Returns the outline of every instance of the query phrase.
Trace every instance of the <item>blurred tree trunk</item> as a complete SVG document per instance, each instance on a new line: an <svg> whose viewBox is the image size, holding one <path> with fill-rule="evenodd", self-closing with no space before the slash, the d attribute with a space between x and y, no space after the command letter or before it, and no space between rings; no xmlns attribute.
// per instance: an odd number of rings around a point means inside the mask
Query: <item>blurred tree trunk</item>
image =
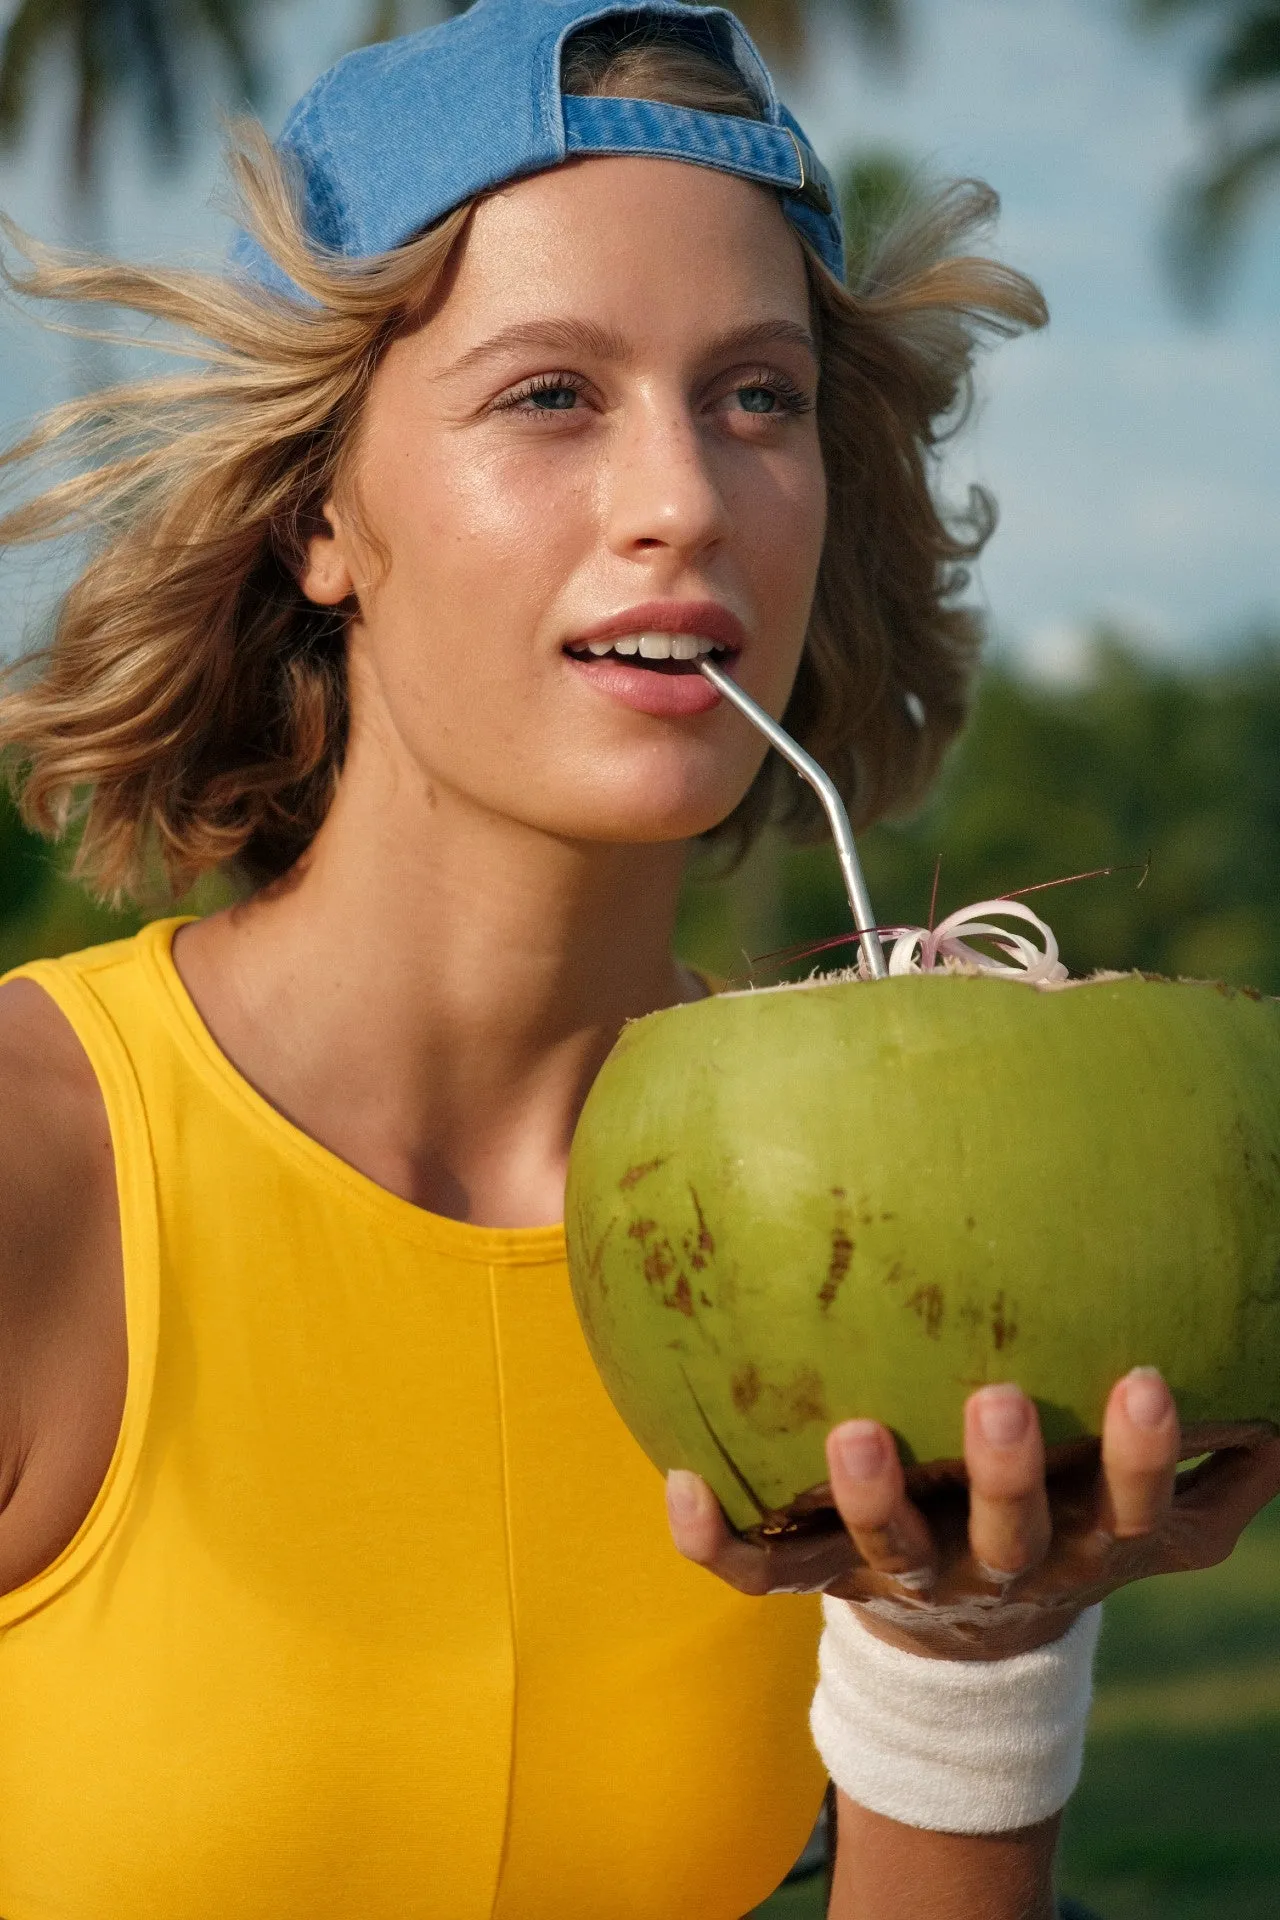
<svg viewBox="0 0 1280 1920"><path fill-rule="evenodd" d="M814 11L812 0L739 0L733 8L767 56L792 69L802 66L809 52ZM841 0L840 8L868 49L879 56L897 58L902 51L906 11L904 0Z"/></svg>

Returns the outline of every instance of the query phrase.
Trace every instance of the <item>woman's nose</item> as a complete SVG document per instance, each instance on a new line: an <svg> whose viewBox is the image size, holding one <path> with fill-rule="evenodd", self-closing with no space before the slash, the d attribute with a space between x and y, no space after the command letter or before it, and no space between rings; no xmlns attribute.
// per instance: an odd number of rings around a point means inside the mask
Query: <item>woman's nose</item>
<svg viewBox="0 0 1280 1920"><path fill-rule="evenodd" d="M684 556L697 555L720 543L729 528L726 505L696 420L685 411L666 407L644 411L615 437L608 478L607 520L609 543L620 555L667 549Z"/></svg>

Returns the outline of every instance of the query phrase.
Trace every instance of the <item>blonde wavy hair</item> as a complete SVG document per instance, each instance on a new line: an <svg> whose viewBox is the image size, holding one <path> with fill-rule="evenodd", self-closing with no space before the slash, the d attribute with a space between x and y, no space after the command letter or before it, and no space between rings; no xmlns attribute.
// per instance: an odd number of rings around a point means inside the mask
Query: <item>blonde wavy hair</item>
<svg viewBox="0 0 1280 1920"><path fill-rule="evenodd" d="M343 635L353 608L318 609L298 587L306 544L328 498L351 499L352 456L370 383L389 342L419 321L470 215L465 205L393 253L353 264L315 250L303 234L292 184L261 128L235 128L230 158L245 224L314 306L274 297L242 279L68 257L5 229L25 265L5 273L11 290L37 301L117 306L165 323L190 370L122 385L55 409L0 464L19 477L50 459L74 470L0 519L0 546L89 533L92 555L61 603L49 648L12 671L0 708L0 741L28 823L50 837L79 822L78 869L106 896L143 892L161 871L176 892L210 869L232 866L256 884L288 871L324 821L342 767L348 723ZM961 249L995 214L996 196L980 182L960 182L919 199L843 288L805 248L820 349L819 428L829 488L829 523L806 648L784 723L833 774L860 825L921 798L966 713L981 624L957 599L995 520L991 499L975 488L962 510L946 514L933 495L936 453L965 411L977 342L1044 323L1042 297L1022 274ZM631 96L760 118L744 80L696 47L606 21L571 43L563 76L567 92ZM809 792L770 757L738 809L708 838L739 854L771 817L801 838L821 827Z"/></svg>

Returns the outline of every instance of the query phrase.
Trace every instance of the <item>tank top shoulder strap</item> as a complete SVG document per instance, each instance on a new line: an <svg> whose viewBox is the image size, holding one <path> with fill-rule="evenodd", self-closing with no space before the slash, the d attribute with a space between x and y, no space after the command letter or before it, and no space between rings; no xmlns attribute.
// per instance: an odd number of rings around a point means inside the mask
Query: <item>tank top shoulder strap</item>
<svg viewBox="0 0 1280 1920"><path fill-rule="evenodd" d="M36 1612L77 1580L101 1551L126 1510L143 1447L154 1379L159 1323L160 1258L155 1157L143 1081L148 1057L161 1051L163 1036L159 1015L151 1003L142 961L148 942L171 936L171 922L146 928L140 936L58 959L37 961L11 971L0 984L24 978L39 986L54 1002L74 1032L95 1074L106 1110L115 1163L124 1277L128 1365L125 1405L117 1441L101 1487L80 1529L54 1561L32 1580L0 1599L0 1630Z"/></svg>

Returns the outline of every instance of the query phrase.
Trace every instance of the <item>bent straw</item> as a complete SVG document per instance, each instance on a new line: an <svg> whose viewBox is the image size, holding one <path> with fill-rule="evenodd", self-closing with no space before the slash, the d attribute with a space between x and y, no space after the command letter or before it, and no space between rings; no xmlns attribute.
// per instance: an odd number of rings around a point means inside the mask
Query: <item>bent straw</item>
<svg viewBox="0 0 1280 1920"><path fill-rule="evenodd" d="M876 921L861 868L847 811L833 781L810 755L724 671L705 658L697 662L700 673L763 734L772 746L815 790L827 814L863 960L872 980L887 979L888 970L876 927Z"/></svg>

